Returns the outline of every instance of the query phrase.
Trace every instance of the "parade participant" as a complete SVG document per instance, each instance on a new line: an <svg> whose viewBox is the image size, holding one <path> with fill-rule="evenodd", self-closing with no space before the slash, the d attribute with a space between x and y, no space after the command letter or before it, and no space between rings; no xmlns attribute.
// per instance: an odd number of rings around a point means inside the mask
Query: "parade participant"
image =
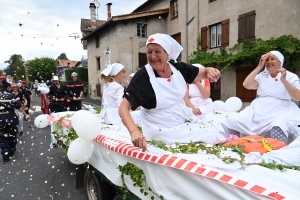
<svg viewBox="0 0 300 200"><path fill-rule="evenodd" d="M2 75L0 75L0 92L2 92L2 91L4 87L3 88L3 83L7 82L6 81L6 76Z"/></svg>
<svg viewBox="0 0 300 200"><path fill-rule="evenodd" d="M71 75L72 78L73 79L68 81L66 86L67 86L70 91L70 97L72 98L70 102L70 111L74 111L81 110L82 108L82 100L81 100L83 93L84 89L84 85L81 80L78 80L78 74L75 72L74 71Z"/></svg>
<svg viewBox="0 0 300 200"><path fill-rule="evenodd" d="M257 93L258 97L252 101L253 102L235 117L229 118L224 121L223 124L230 134L235 134L239 136L250 135L260 135L264 137L269 137L281 140L286 143L289 143L299 136L298 126L300 123L300 111L296 104L290 100L299 101L300 99L300 86L299 79L297 75L283 68L284 56L278 51L271 51L263 55L262 55L257 67L248 75L244 81L243 86L248 89L257 89ZM262 72L259 71L265 66L265 70Z"/></svg>
<svg viewBox="0 0 300 200"><path fill-rule="evenodd" d="M25 116L25 120L28 121L30 120L30 116L25 112L26 110L27 101L24 95L24 94L19 92L19 88L17 84L12 84L11 89L12 87L12 93L16 95L16 97L18 97L22 105L20 109L15 109L17 116L19 116L19 123L18 130L21 137L23 133L23 119Z"/></svg>
<svg viewBox="0 0 300 200"><path fill-rule="evenodd" d="M214 111L213 101L210 97L210 82L208 79L204 79L206 80L195 81L191 84L187 84L188 89L188 93L185 97L185 101L188 107L192 108L194 114L199 116L201 119L205 119L206 114L210 113ZM205 68L200 64L192 64L195 66L201 68Z"/></svg>
<svg viewBox="0 0 300 200"><path fill-rule="evenodd" d="M27 108L25 112L28 114L29 114L29 110L31 105L31 102L33 102L33 99L32 94L30 88L27 87L27 83L26 80L22 80L22 86L20 88L20 92L23 93L27 101L27 103L26 108Z"/></svg>
<svg viewBox="0 0 300 200"><path fill-rule="evenodd" d="M220 74L219 70L212 68L200 68L184 63L169 62L168 60L176 60L183 49L178 42L174 40L171 36L164 34L155 34L148 37L146 44L146 49L148 64L139 70L132 79L124 95L124 98L119 108L120 117L130 133L133 144L138 147L142 148L146 151L146 139L151 141L152 139L164 142L166 144L171 144L177 142L188 143L192 141L201 141L209 143L215 143L225 141L225 137L209 125L204 123L198 123L193 114L191 109L186 106L184 100L184 96L187 92L186 83L191 83L196 80L205 79L209 79L215 82L220 78ZM130 109L135 110L139 106L143 107L141 111L142 127L143 135L134 123L129 113Z"/></svg>
<svg viewBox="0 0 300 200"><path fill-rule="evenodd" d="M0 93L0 128L1 126L0 133L0 144L1 152L3 159L4 162L8 162L10 156L13 156L16 150L17 140L16 135L18 132L18 128L17 126L19 122L14 110L15 109L21 109L21 104L19 98L18 98L12 93L7 92L3 93Z"/></svg>
<svg viewBox="0 0 300 200"><path fill-rule="evenodd" d="M44 80L42 80L40 85L38 86L41 87L48 87L46 83L45 84Z"/></svg>
<svg viewBox="0 0 300 200"><path fill-rule="evenodd" d="M121 102L123 98L124 92L124 88L122 87L122 83L124 82L126 75L126 70L124 66L122 64L118 63L112 63L114 64L110 65L101 72L101 80L104 84L103 88L102 107L100 114L100 117L104 119L104 123L109 124L118 124L122 123L120 117L118 113L118 109Z"/></svg>
<svg viewBox="0 0 300 200"><path fill-rule="evenodd" d="M50 90L48 94L52 99L52 108L53 112L60 112L67 111L67 106L66 102L68 97L69 97L69 91L67 87L59 82L58 76L53 76L52 80L52 84L50 88Z"/></svg>
<svg viewBox="0 0 300 200"><path fill-rule="evenodd" d="M36 96L40 95L40 91L39 93L38 88L40 84L38 81L39 80L35 80L34 84L33 85L34 90L35 92L35 96Z"/></svg>

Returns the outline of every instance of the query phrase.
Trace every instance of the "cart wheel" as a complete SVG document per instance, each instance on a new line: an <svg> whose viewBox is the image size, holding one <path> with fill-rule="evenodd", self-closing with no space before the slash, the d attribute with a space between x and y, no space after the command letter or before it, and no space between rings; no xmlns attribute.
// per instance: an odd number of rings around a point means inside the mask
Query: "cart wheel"
<svg viewBox="0 0 300 200"><path fill-rule="evenodd" d="M87 195L89 200L112 200L116 194L115 190L108 182L102 181L98 175L91 171L92 170L87 169L85 173L84 179L84 183Z"/></svg>

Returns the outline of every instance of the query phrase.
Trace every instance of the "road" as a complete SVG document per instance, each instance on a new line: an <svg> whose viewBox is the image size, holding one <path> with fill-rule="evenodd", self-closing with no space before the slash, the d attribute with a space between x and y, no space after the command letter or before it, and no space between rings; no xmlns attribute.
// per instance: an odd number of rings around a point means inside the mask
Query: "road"
<svg viewBox="0 0 300 200"><path fill-rule="evenodd" d="M59 147L56 149L50 149L50 126L43 129L39 129L34 126L34 120L38 115L42 114L41 111L35 111L31 116L31 121L27 122L24 121L24 133L22 136L18 136L17 150L12 160L4 164L1 156L0 161L0 200L62 200L66 199L79 200L86 200L88 199L83 188L77 190L75 182L76 178L76 165L70 163L67 157L63 152L63 148ZM32 110L38 110L40 104L40 96L34 98L34 102L32 102Z"/></svg>

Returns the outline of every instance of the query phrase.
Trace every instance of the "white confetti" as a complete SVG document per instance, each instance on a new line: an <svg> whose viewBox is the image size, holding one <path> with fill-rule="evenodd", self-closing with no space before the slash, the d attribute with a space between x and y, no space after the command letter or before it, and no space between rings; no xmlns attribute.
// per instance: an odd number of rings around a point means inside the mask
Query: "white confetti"
<svg viewBox="0 0 300 200"><path fill-rule="evenodd" d="M43 155L43 153L39 154L42 155Z"/></svg>

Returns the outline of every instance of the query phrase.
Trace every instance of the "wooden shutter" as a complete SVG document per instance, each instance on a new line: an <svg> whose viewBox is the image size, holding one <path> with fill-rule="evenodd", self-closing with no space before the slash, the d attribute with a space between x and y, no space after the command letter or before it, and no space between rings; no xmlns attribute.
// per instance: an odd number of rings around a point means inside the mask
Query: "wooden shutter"
<svg viewBox="0 0 300 200"><path fill-rule="evenodd" d="M240 67L236 69L236 96L240 98L242 101L243 102L250 102L256 98L256 90L249 90L243 87L243 83L246 77L252 72L255 67Z"/></svg>
<svg viewBox="0 0 300 200"><path fill-rule="evenodd" d="M229 19L222 21L222 46L229 46Z"/></svg>
<svg viewBox="0 0 300 200"><path fill-rule="evenodd" d="M243 35L245 38L250 39L255 38L255 18L256 14L255 10L241 15L239 15L238 22L238 40L239 44L242 40Z"/></svg>
<svg viewBox="0 0 300 200"><path fill-rule="evenodd" d="M177 33L177 34L172 35L173 39L175 39L180 45L181 43L181 33ZM182 53L180 53L180 54L176 60L179 62L181 61L181 57Z"/></svg>
<svg viewBox="0 0 300 200"><path fill-rule="evenodd" d="M139 53L139 68L140 68L146 65L147 63L147 58L146 53Z"/></svg>
<svg viewBox="0 0 300 200"><path fill-rule="evenodd" d="M208 46L207 43L207 32L208 28L206 27L202 27L201 30L201 50L207 50Z"/></svg>
<svg viewBox="0 0 300 200"><path fill-rule="evenodd" d="M247 38L250 39L256 38L255 37L255 18L256 14L255 11L250 11L252 12L247 13Z"/></svg>

